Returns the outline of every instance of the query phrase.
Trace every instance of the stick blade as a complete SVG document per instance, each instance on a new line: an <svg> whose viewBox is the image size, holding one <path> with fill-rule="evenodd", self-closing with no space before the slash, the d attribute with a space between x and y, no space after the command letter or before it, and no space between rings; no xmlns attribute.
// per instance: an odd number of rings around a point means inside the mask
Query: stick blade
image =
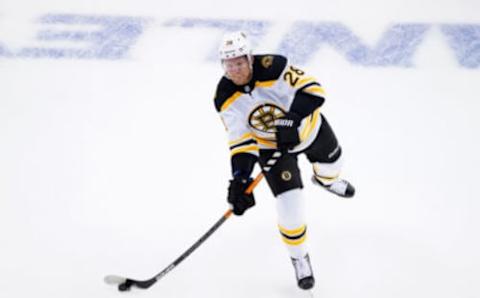
<svg viewBox="0 0 480 298"><path fill-rule="evenodd" d="M127 278L115 275L108 275L104 277L104 281L106 284L113 285L119 285L125 283L127 280Z"/></svg>

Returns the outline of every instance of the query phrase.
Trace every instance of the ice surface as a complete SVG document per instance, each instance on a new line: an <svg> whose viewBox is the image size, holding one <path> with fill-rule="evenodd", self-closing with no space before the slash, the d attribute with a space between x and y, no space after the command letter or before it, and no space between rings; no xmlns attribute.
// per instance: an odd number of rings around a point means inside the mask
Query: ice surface
<svg viewBox="0 0 480 298"><path fill-rule="evenodd" d="M343 146L346 160L344 174L358 190L355 200L341 200L308 182L312 170L305 159L301 159L308 204L310 254L317 279L315 297L472 298L480 294L479 196L476 191L480 161L478 87L480 83L480 69L461 66L439 24L480 23L478 1L402 1L386 4L381 1L297 1L294 8L276 1L246 1L234 9L227 2L147 1L1 1L0 13L0 297L97 298L117 297L121 294L101 280L108 273L146 280L163 269L203 234L226 210L225 194L229 170L229 154L224 130L211 102L216 84L222 72L220 65L208 60L221 32L216 28L163 26L164 22L176 18L203 18L228 21L245 19L270 22L261 51L274 51L296 21L340 22L373 47L391 23L429 24L429 29L416 49L410 66L363 66L352 63L332 47L320 47L304 67L324 84L329 96L323 109ZM146 292L134 291L125 295L148 297L304 297L308 295L296 289L293 269L276 229L274 201L263 182L256 190L257 206L242 217L233 217L183 263ZM38 30L42 30L41 15L68 14L145 18L145 26L122 59L95 59L7 56L7 52L18 53L22 48L45 47L46 41L36 39ZM52 47L84 46L83 41L49 41ZM469 50L478 52L473 43Z"/></svg>

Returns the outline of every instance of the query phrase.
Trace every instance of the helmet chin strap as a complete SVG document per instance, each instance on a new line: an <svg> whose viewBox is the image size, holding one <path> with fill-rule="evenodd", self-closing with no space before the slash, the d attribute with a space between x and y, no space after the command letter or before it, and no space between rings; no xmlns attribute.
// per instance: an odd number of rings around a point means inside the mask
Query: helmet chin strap
<svg viewBox="0 0 480 298"><path fill-rule="evenodd" d="M249 54L245 55L247 56L247 59L249 63L249 67L252 72L253 72L253 55Z"/></svg>

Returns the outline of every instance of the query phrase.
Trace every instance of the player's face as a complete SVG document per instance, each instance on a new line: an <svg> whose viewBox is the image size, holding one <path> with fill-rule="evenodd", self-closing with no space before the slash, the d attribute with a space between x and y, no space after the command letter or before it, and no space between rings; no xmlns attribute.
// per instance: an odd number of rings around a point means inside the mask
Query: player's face
<svg viewBox="0 0 480 298"><path fill-rule="evenodd" d="M247 84L250 80L252 75L252 72L250 64L246 56L241 56L243 57L239 57L226 60L223 61L223 65L228 78L232 80L236 85L243 85Z"/></svg>

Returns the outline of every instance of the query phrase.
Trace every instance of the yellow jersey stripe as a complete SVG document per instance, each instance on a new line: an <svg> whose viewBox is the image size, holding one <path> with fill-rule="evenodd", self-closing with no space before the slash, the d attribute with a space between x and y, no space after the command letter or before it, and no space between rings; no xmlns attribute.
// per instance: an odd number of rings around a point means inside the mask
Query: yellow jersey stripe
<svg viewBox="0 0 480 298"><path fill-rule="evenodd" d="M242 93L238 91L237 91L223 103L221 107L221 112L225 111L236 99L242 95Z"/></svg>
<svg viewBox="0 0 480 298"><path fill-rule="evenodd" d="M303 90L303 91L311 93L317 93L323 95L325 95L325 92L323 88L319 86L315 85L308 87Z"/></svg>
<svg viewBox="0 0 480 298"><path fill-rule="evenodd" d="M253 138L253 134L249 132L247 133L246 133L239 138L235 140L229 142L229 146L233 146L234 145L242 142L246 140L246 139Z"/></svg>
<svg viewBox="0 0 480 298"><path fill-rule="evenodd" d="M276 142L272 141L271 141L257 137L255 137L255 139L257 142L257 143L273 149L276 149L277 147Z"/></svg>
<svg viewBox="0 0 480 298"><path fill-rule="evenodd" d="M307 122L304 128L300 134L300 140L303 141L307 139L315 128L318 122L320 111L319 107L318 109L313 112L313 118L311 115L307 121Z"/></svg>
<svg viewBox="0 0 480 298"><path fill-rule="evenodd" d="M259 148L257 145L251 145L247 146L244 146L236 148L232 150L231 151L231 155L234 155L239 153L243 153L250 152L254 153L258 152Z"/></svg>
<svg viewBox="0 0 480 298"><path fill-rule="evenodd" d="M270 87L277 81L275 80L269 80L271 81L267 81L259 82L258 81L255 83L255 87Z"/></svg>
<svg viewBox="0 0 480 298"><path fill-rule="evenodd" d="M299 137L301 142L305 140L306 139L308 135L308 131L310 131L311 130L313 115L312 115L307 118L307 119L304 127L302 131L300 132Z"/></svg>

